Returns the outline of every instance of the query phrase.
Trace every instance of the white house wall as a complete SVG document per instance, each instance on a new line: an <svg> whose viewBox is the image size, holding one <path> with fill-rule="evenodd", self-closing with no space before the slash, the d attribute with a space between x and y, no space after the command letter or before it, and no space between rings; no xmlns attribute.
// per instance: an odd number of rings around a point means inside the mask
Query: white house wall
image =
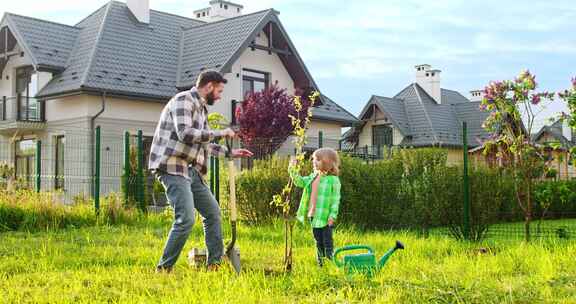
<svg viewBox="0 0 576 304"><path fill-rule="evenodd" d="M4 96L11 97L15 96L16 85L16 69L21 67L28 66L32 65L32 61L30 57L24 52L24 56L18 55L11 57L8 61L2 73L2 77L0 80L0 96ZM48 83L48 81L52 78L52 74L48 72L37 72L36 76L38 80L36 89L34 88L37 92ZM22 52L22 50L18 44L15 48L15 52Z"/></svg>
<svg viewBox="0 0 576 304"><path fill-rule="evenodd" d="M393 145L396 146L400 144L403 140L403 136L399 129L392 125L390 121L386 119L385 115L380 110L376 109L376 110L371 118L365 120L365 124L361 131L359 135L358 145L361 147L364 146L373 146L372 135L372 131L373 126L382 125L389 125L393 130Z"/></svg>
<svg viewBox="0 0 576 304"><path fill-rule="evenodd" d="M231 107L231 100L241 101L244 99L242 85L243 69L250 69L268 73L270 78L270 84L274 84L277 80L279 88L286 88L289 94L294 94L294 83L292 79L277 54L273 53L269 54L268 51L247 48L231 67L231 72L224 75L228 82L223 93L222 101L218 103L209 110L212 112L218 112L224 115L229 122L232 118ZM256 43L259 45L267 46L267 41L265 33L261 32L260 36L256 38Z"/></svg>

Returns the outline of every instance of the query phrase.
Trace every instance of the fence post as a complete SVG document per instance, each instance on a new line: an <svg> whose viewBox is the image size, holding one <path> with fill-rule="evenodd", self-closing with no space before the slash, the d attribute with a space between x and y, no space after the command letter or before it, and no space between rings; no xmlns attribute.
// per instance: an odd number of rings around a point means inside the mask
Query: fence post
<svg viewBox="0 0 576 304"><path fill-rule="evenodd" d="M470 191L468 171L468 154L467 131L467 123L463 122L462 126L463 142L463 184L464 190L464 213L463 217L464 231L464 235L465 239L470 239L471 235L470 218L470 196L469 191Z"/></svg>
<svg viewBox="0 0 576 304"><path fill-rule="evenodd" d="M321 131L319 131L318 136L318 147L321 148L323 147L323 132Z"/></svg>
<svg viewBox="0 0 576 304"><path fill-rule="evenodd" d="M214 179L215 177L214 184L214 188L215 198L219 203L220 201L220 179L219 170L220 172L219 165L219 158L215 158L214 161L215 166L214 173Z"/></svg>
<svg viewBox="0 0 576 304"><path fill-rule="evenodd" d="M95 141L95 148L94 146L95 154L95 162L94 181L94 185L93 194L96 213L99 214L100 210L100 177L101 155L101 127L97 125L95 132L96 132Z"/></svg>
<svg viewBox="0 0 576 304"><path fill-rule="evenodd" d="M369 164L369 158L368 149L368 145L365 145L365 154L364 154L365 156L366 164Z"/></svg>
<svg viewBox="0 0 576 304"><path fill-rule="evenodd" d="M127 130L124 135L124 193L125 205L128 206L130 197L131 189L130 185L131 183L131 175L130 152L130 134Z"/></svg>
<svg viewBox="0 0 576 304"><path fill-rule="evenodd" d="M35 167L36 165L36 177L35 184L36 192L40 193L41 187L41 173L42 175L41 168L41 142L39 139L36 143L36 151L35 155L36 161Z"/></svg>
<svg viewBox="0 0 576 304"><path fill-rule="evenodd" d="M143 165L143 135L142 130L138 130L137 141L137 192L138 204L140 208L143 212L146 212L146 207L144 193L144 181L143 170L144 172Z"/></svg>

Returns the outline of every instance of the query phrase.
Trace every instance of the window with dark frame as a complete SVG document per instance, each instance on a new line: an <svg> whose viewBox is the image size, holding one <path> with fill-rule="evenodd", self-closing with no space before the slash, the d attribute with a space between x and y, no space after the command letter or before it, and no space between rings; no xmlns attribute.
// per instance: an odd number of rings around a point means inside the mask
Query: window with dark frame
<svg viewBox="0 0 576 304"><path fill-rule="evenodd" d="M65 178L64 166L65 166L64 162L65 152L65 145L66 139L64 135L58 135L55 139L56 142L55 147L55 190L64 190Z"/></svg>
<svg viewBox="0 0 576 304"><path fill-rule="evenodd" d="M373 134L372 132L373 140L373 146L378 147L386 146L389 147L393 145L393 130L391 126L387 125L376 125L378 126L373 126Z"/></svg>
<svg viewBox="0 0 576 304"><path fill-rule="evenodd" d="M249 93L259 92L269 87L269 73L259 71L255 70L245 69L243 71L243 95L244 97Z"/></svg>
<svg viewBox="0 0 576 304"><path fill-rule="evenodd" d="M42 110L41 102L33 97L37 94L38 80L36 72L32 66L27 66L16 69L16 90L18 109L18 115L17 120L30 121L39 121L43 120Z"/></svg>
<svg viewBox="0 0 576 304"><path fill-rule="evenodd" d="M15 174L17 179L20 179L26 182L28 188L32 188L32 179L35 173L35 157L36 139L22 139L15 142L15 156L14 160Z"/></svg>

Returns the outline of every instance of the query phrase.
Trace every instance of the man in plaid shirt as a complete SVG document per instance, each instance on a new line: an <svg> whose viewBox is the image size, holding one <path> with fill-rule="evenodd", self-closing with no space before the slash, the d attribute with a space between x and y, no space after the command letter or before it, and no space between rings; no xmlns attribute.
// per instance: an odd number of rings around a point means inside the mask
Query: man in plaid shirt
<svg viewBox="0 0 576 304"><path fill-rule="evenodd" d="M206 71L199 75L195 87L188 91L180 92L167 103L163 110L154 135L150 155L149 168L155 172L166 191L166 195L175 213L175 219L168 236L161 259L157 267L157 271L171 271L178 258L189 235L195 220L195 208L203 218L203 225L208 253L208 268L214 270L218 268L223 252L223 242L221 226L221 212L218 204L202 177L207 173L207 161L210 154L214 156L223 156L228 152L226 147L212 142L222 138L235 138L235 133L232 129L218 130L210 130L207 123L208 107L220 99L226 80L221 74L215 71ZM236 149L230 152L233 157L250 157L253 153L244 149Z"/></svg>

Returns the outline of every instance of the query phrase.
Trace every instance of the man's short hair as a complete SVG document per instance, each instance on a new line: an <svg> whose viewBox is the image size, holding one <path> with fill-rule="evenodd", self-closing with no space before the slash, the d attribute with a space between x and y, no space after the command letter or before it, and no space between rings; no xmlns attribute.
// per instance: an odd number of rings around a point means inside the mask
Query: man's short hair
<svg viewBox="0 0 576 304"><path fill-rule="evenodd" d="M224 78L222 74L216 71L212 70L206 70L208 71L201 72L198 76L196 83L196 87L200 88L203 87L209 83L213 83L217 84L222 83L226 84L227 80Z"/></svg>

